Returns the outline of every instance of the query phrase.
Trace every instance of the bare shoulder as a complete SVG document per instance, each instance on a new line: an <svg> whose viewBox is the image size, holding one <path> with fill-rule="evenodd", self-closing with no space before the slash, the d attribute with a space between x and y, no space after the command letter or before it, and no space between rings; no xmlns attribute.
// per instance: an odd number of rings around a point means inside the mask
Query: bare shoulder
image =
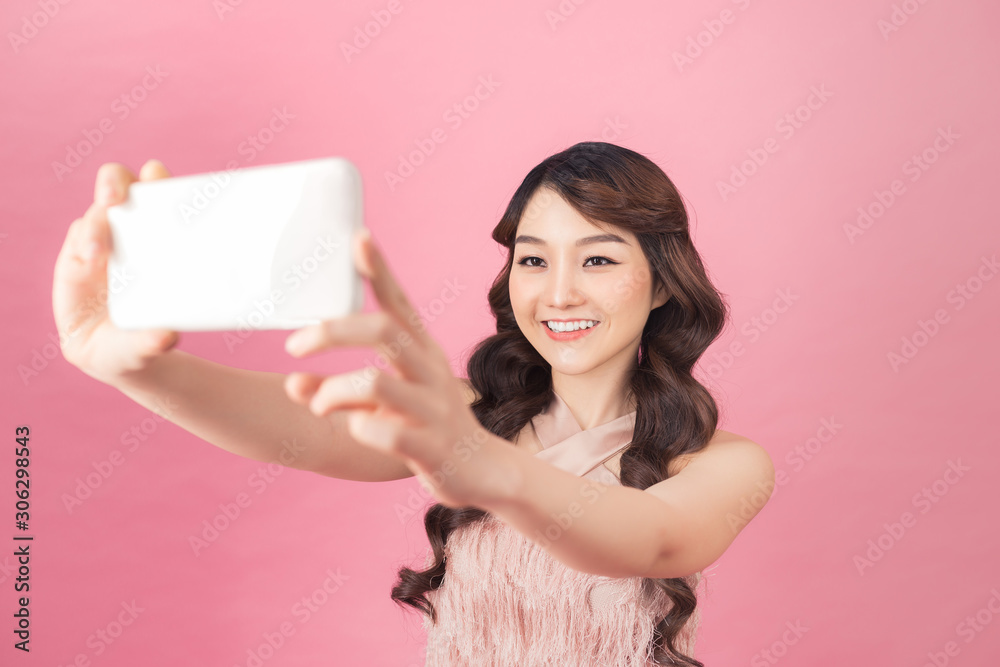
<svg viewBox="0 0 1000 667"><path fill-rule="evenodd" d="M774 488L774 468L770 457L764 448L750 439L731 432L718 430L703 450L686 457L688 461L679 473L649 487L645 491L666 502L670 510L654 519L663 527L660 560L644 575L651 577L678 577L699 572L716 561L729 547L740 532L761 510L769 500Z"/></svg>
<svg viewBox="0 0 1000 667"><path fill-rule="evenodd" d="M717 430L715 435L703 449L697 452L676 457L670 464L670 474L675 475L695 461L701 462L698 467L733 466L752 466L763 474L773 474L773 463L766 449L757 443L744 436L723 430Z"/></svg>

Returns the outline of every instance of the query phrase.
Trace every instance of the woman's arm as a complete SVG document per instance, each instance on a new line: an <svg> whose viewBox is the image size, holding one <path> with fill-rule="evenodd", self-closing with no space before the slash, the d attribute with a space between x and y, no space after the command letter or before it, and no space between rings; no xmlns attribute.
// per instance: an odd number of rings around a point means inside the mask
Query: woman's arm
<svg viewBox="0 0 1000 667"><path fill-rule="evenodd" d="M669 578L685 576L699 572L716 561L767 502L774 487L774 466L766 450L755 442L724 431L719 431L705 449L694 454L680 472L643 490L616 485L611 486L577 476L514 447L507 447L496 437L482 447L489 455L490 469L502 470L508 478L488 487L492 495L478 505L501 519L570 568L601 576Z"/></svg>
<svg viewBox="0 0 1000 667"><path fill-rule="evenodd" d="M325 417L316 416L307 408L292 401L284 390L285 375L235 368L209 361L177 349L173 349L153 359L143 371L120 376L112 385L133 400L206 441L229 452L258 461L268 461L337 478L368 482L395 480L412 476L413 472L400 460L357 442L347 430L347 411L336 411Z"/></svg>
<svg viewBox="0 0 1000 667"><path fill-rule="evenodd" d="M106 209L127 199L132 182L171 178L165 166L155 159L145 162L138 177L120 163L101 164L95 181L94 202L81 217L71 223L53 271L53 312L64 358L86 374L117 389L140 404L216 446L242 456L356 481L383 481L413 476L413 472L399 459L358 443L347 430L347 411L328 411L318 416L294 399L309 390L298 377L288 381L282 374L241 370L211 362L173 348L179 340L178 332L164 329L120 330L110 320L107 305L108 288L107 265L114 245Z"/></svg>

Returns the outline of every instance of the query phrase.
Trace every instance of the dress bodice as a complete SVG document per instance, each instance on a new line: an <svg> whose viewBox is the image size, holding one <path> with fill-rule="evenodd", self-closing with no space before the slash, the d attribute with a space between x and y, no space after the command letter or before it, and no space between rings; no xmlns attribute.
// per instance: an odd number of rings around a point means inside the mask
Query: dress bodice
<svg viewBox="0 0 1000 667"><path fill-rule="evenodd" d="M426 667L458 667L570 665L577 667L635 667L652 665L649 654L655 626L672 607L668 595L643 577L615 578L589 574L568 567L551 557L545 549L489 513L481 519L452 531L445 545L446 571L442 585L426 594L438 613L438 622L433 624L425 614L424 626L428 634ZM533 455L573 474L608 485L620 485L619 479L603 464L630 444L635 424L635 411L590 429L582 429L561 397L556 393L547 408L530 421L542 449ZM697 608L677 638L676 648L692 656L700 614ZM700 573L688 578L693 588L700 579ZM587 496L582 497L580 505L587 506ZM594 503L599 496L596 491L590 497Z"/></svg>

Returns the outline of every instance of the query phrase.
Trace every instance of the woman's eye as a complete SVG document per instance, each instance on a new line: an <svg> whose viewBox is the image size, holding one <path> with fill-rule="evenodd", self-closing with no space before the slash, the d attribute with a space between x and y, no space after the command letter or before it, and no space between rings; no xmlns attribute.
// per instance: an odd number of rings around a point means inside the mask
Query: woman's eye
<svg viewBox="0 0 1000 667"><path fill-rule="evenodd" d="M602 263L593 264L593 266L604 266L617 264L617 262L612 261L605 257L599 256L591 256L585 261L585 265L592 260L602 260ZM536 267L539 265L528 263L532 260L536 260L541 261L540 258L533 256L527 256L516 262L521 265L532 267Z"/></svg>

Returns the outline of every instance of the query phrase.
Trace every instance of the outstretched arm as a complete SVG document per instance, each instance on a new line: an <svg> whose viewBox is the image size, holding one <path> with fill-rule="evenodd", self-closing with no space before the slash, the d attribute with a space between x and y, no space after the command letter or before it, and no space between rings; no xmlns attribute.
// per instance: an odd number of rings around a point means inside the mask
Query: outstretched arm
<svg viewBox="0 0 1000 667"><path fill-rule="evenodd" d="M704 450L694 455L681 472L644 490L604 484L581 478L500 441L490 453L510 475L508 482L495 485L494 497L484 499L480 505L541 546L564 565L584 572L611 577L642 576L656 578L683 577L703 570L722 555L749 520L753 518L768 500L774 485L774 469L767 451L754 442L720 431Z"/></svg>
<svg viewBox="0 0 1000 667"><path fill-rule="evenodd" d="M309 380L227 367L177 350L178 332L160 329L135 331L119 329L110 320L107 305L108 290L107 265L114 244L106 209L125 200L137 176L121 163L106 163L98 169L92 206L70 225L53 272L53 312L64 357L92 378L115 387L140 404L224 450L256 460L269 461L345 479L379 482L413 475L404 462L357 443L348 433L345 412L317 415L296 402L302 394L310 392ZM151 159L141 168L139 180L147 181L171 178L163 163Z"/></svg>
<svg viewBox="0 0 1000 667"><path fill-rule="evenodd" d="M303 356L337 345L374 345L393 352L388 357L401 376L379 371L364 379L355 373L325 377L306 374L315 390L301 397L317 415L333 409L347 409L349 430L359 442L406 462L438 502L450 507L476 506L491 512L530 538L542 544L555 558L576 569L606 576L678 577L700 571L723 554L746 522L760 510L773 488L773 468L767 452L755 443L722 431L677 474L645 490L600 484L561 470L487 431L477 420L450 369L446 355L429 334L372 240L367 238L358 261L359 269L369 278L383 310L311 326L294 333L285 344L294 356ZM557 538L546 537L556 526ZM748 513L746 503L757 505Z"/></svg>
<svg viewBox="0 0 1000 667"><path fill-rule="evenodd" d="M272 462L337 478L359 481L389 481L414 475L403 462L355 442L346 429L346 412L318 416L290 398L289 393L299 391L299 384L288 380L284 374L234 368L207 360L180 350L173 349L153 360L142 372L120 376L111 384L131 399L215 446L240 456L255 460Z"/></svg>

